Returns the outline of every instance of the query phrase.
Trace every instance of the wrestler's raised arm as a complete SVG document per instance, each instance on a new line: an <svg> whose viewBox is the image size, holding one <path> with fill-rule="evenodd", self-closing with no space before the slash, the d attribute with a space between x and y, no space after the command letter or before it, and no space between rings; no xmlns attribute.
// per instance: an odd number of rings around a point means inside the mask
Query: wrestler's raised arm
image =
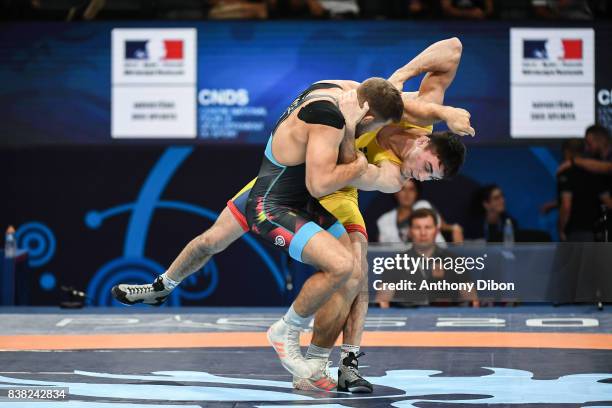
<svg viewBox="0 0 612 408"><path fill-rule="evenodd" d="M428 92L428 90L423 88L424 82L427 87L432 82L436 82L435 87L442 85L445 89L453 80L460 61L462 50L462 44L458 38L455 37L437 42L431 45L405 65L394 72L388 79L397 89L402 90L405 82L409 79L423 73L427 73L426 78L422 81L420 91ZM436 77L434 81L426 81L427 77ZM431 101L433 102L442 103L442 101Z"/></svg>
<svg viewBox="0 0 612 408"><path fill-rule="evenodd" d="M404 119L411 123L422 126L428 126L439 121L444 121L452 132L461 136L469 135L474 136L476 131L471 126L470 120L471 114L466 110L449 106L445 106L418 98L411 98L405 92L402 96L404 107Z"/></svg>

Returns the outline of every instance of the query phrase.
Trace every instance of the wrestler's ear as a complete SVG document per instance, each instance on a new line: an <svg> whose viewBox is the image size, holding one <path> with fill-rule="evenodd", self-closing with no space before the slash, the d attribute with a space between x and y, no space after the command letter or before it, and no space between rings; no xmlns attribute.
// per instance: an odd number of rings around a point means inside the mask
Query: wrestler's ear
<svg viewBox="0 0 612 408"><path fill-rule="evenodd" d="M363 125L367 125L371 123L376 119L374 115L368 112L369 113L366 113L360 122Z"/></svg>

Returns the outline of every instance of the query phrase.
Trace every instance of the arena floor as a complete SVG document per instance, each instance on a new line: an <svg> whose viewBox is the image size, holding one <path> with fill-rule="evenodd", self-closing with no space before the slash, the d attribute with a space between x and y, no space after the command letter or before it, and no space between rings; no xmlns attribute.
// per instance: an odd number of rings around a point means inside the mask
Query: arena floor
<svg viewBox="0 0 612 408"><path fill-rule="evenodd" d="M282 309L182 308L90 308L79 311L64 311L54 308L0 308L0 391L0 407L35 408L58 407L209 407L285 407L306 405L319 408L368 407L587 407L612 406L612 314L609 309L602 311L590 306L575 307L521 306L513 308L429 308L381 310L373 308L368 316L362 349L367 354L360 359L361 371L375 386L374 394L322 393L299 392L292 389L290 376L281 366L265 338L265 329L281 315ZM7 389L27 386L68 387L68 401L17 401L6 398ZM306 345L310 337L307 333L302 339ZM332 356L337 363L337 349Z"/></svg>

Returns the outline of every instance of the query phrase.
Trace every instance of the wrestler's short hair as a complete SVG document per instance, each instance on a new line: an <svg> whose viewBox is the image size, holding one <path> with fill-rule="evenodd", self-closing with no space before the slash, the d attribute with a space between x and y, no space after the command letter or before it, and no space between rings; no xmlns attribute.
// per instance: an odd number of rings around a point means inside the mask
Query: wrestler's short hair
<svg viewBox="0 0 612 408"><path fill-rule="evenodd" d="M430 142L429 147L438 158L443 169L444 178L450 178L456 175L461 168L465 160L466 148L459 136L449 131L444 131L442 132L433 132L430 136Z"/></svg>
<svg viewBox="0 0 612 408"><path fill-rule="evenodd" d="M389 82L382 78L372 77L361 83L357 90L358 98L361 105L367 100L371 112L378 118L384 120L391 120L394 122L400 122L404 108L400 91Z"/></svg>

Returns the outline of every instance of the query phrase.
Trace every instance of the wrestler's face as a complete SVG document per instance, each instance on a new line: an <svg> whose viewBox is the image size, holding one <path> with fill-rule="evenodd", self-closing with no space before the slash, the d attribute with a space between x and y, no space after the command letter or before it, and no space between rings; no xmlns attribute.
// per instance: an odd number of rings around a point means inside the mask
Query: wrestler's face
<svg viewBox="0 0 612 408"><path fill-rule="evenodd" d="M426 136L422 136L415 140L414 144L408 155L403 161L402 170L402 174L406 177L412 178L420 181L435 180L439 180L443 178L443 170L439 159L435 153L429 148L430 144L430 139Z"/></svg>
<svg viewBox="0 0 612 408"><path fill-rule="evenodd" d="M429 216L426 217L413 219L410 228L410 232L411 238L413 243L417 245L426 245L435 243L435 238L438 231L437 227L433 218Z"/></svg>

